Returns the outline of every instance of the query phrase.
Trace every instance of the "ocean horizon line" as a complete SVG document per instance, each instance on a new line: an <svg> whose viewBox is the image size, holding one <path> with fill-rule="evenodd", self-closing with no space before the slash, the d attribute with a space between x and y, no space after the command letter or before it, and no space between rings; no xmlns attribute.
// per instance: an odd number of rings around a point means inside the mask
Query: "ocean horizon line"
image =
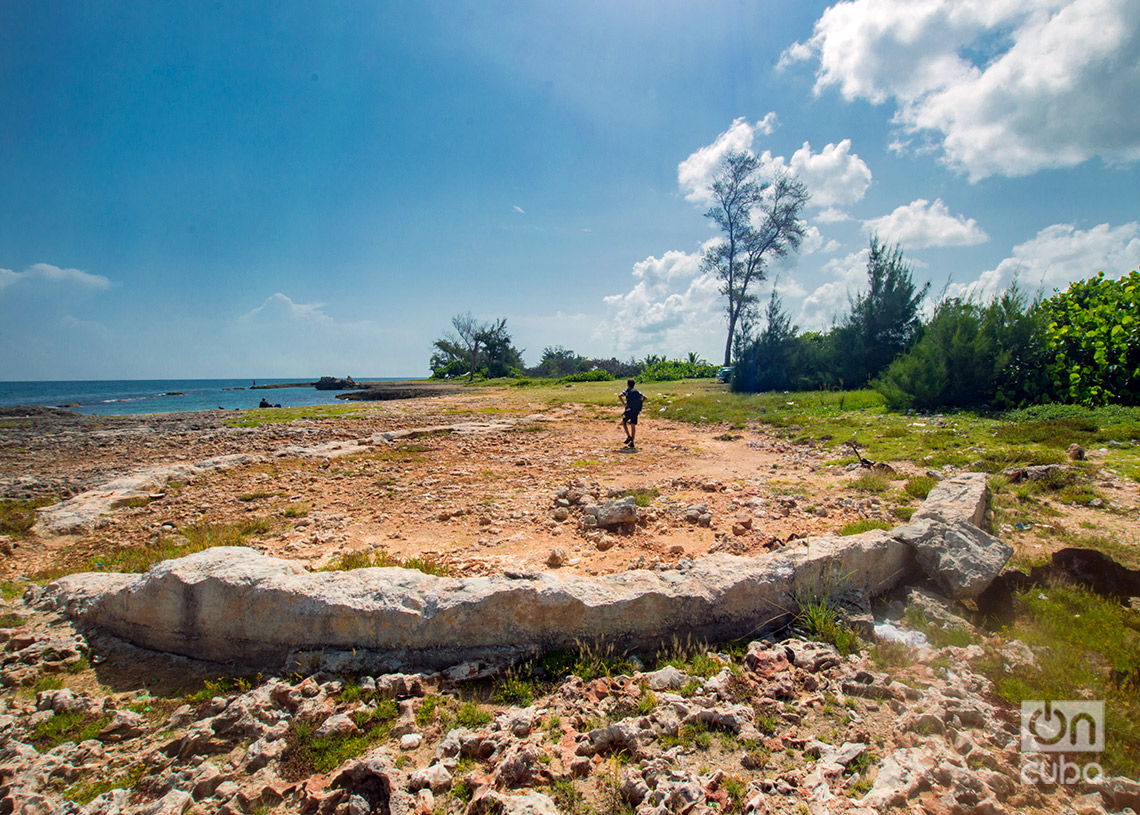
<svg viewBox="0 0 1140 815"><path fill-rule="evenodd" d="M186 412L209 410L243 410L264 407L295 407L343 403L335 397L344 390L318 390L313 386L321 377L241 377L243 378L100 380L22 380L0 381L0 407L12 407L24 405L62 408L89 415L127 415ZM357 383L410 381L427 377L353 377Z"/></svg>

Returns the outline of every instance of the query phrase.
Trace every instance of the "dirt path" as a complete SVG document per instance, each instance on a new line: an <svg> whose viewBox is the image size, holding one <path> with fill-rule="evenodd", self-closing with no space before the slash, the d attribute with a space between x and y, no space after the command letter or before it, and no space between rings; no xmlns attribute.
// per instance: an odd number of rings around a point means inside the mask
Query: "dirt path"
<svg viewBox="0 0 1140 815"><path fill-rule="evenodd" d="M258 454L262 461L172 484L143 505L118 509L88 535L15 539L2 565L5 578L28 577L58 568L88 568L118 550L142 546L194 526L242 526L250 545L267 554L298 560L315 569L354 552L397 559L430 558L458 576L545 569L554 549L561 550L563 570L590 575L667 564L719 550L748 555L838 529L861 519L898 524L909 500L896 480L888 493L862 492L851 484L861 474L834 463L841 454L779 439L760 430L736 431L671 422L646 413L635 451L623 450L618 408L540 402L520 388L468 390L435 398L359 404L351 417L311 418L247 428L228 424L269 416L256 410L93 419L55 414L0 427L0 489L6 497L69 496L148 467L243 452ZM581 528L575 504L630 495L646 506L638 527L623 534ZM1012 528L998 531L1032 556L1057 542ZM332 459L299 454L334 441L353 443L360 451ZM1078 523L1096 509L1057 506L1060 519ZM1136 503L1136 485L1119 482L1120 501ZM460 428L401 437L395 431L446 426ZM891 462L902 476L922 474L911 462ZM510 427L496 427L495 419L513 419Z"/></svg>
<svg viewBox="0 0 1140 815"><path fill-rule="evenodd" d="M554 547L563 549L566 570L594 574L699 556L716 547L744 554L834 529L861 517L887 517L880 499L847 489L850 474L827 463L835 454L795 445L756 432L730 433L646 417L636 451L623 450L617 411L579 405L549 406L508 391L498 390L363 407L358 418L310 419L253 428L226 427L233 414L204 413L75 422L60 421L18 434L8 429L2 451L3 473L20 475L25 491L71 494L150 465L200 460L237 451L267 454L267 460L169 486L161 496L143 506L119 508L89 535L40 538L19 544L6 564L9 577L35 574L60 563L97 558L116 548L137 546L191 524L253 525L253 546L267 554L301 560L316 568L347 552L383 552L394 558L428 557L443 562L457 575L543 568ZM568 490L571 504L582 494L600 500L636 492L649 507L644 523L628 534L581 530L575 512L560 511L558 498ZM360 452L331 460L279 453L285 448L312 446L335 439L352 440L408 428L484 423L499 416L523 419L507 430L433 433L360 446Z"/></svg>

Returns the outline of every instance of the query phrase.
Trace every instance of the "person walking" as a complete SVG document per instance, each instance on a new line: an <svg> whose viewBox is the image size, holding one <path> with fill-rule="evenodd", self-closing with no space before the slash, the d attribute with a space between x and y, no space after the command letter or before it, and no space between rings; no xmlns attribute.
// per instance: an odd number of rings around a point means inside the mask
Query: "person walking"
<svg viewBox="0 0 1140 815"><path fill-rule="evenodd" d="M639 414L646 400L644 396L636 388L635 379L627 379L627 389L619 394L619 400L624 407L622 422L622 426L627 435L625 445L629 449L634 449Z"/></svg>

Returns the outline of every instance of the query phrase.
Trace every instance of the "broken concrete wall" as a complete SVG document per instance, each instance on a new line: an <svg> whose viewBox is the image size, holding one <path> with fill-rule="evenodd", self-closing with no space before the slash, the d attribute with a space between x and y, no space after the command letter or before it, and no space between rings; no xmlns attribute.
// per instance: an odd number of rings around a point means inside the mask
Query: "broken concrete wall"
<svg viewBox="0 0 1140 815"><path fill-rule="evenodd" d="M281 665L292 651L359 651L380 655L388 664L442 667L471 659L515 657L583 642L609 644L619 649L651 647L677 637L717 640L762 634L784 625L796 610L798 600L849 591L875 596L914 579L923 570L955 596L971 596L995 578L1009 556L1008 546L987 535L940 534L940 530L976 529L968 520L985 501L985 477L981 475L948 485L930 513L921 518L922 535L910 527L846 537L813 537L803 545L752 558L718 554L698 560L685 570L660 571L636 570L594 578L541 573L520 577L443 578L399 567L311 573L295 562L268 557L246 548L222 547L159 564L143 575L78 574L64 578L45 588L44 598L83 622L140 646L204 659L257 667ZM953 544L953 551L940 560L938 549Z"/></svg>

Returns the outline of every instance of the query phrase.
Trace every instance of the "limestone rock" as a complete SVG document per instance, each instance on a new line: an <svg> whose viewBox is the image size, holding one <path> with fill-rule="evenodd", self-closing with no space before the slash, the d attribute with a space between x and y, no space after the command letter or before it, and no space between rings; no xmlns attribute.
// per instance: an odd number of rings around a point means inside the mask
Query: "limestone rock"
<svg viewBox="0 0 1140 815"><path fill-rule="evenodd" d="M597 526L608 528L636 523L637 518L635 498L630 496L622 499L607 501L599 505L595 504L590 504L583 509L583 514L594 518Z"/></svg>
<svg viewBox="0 0 1140 815"><path fill-rule="evenodd" d="M851 575L856 588L873 595L900 585L911 571L911 547L886 532L876 531L857 536L813 539L810 546L750 558L719 554L692 562L682 571L637 570L595 577L543 573L521 581L505 577L445 578L401 568L372 568L341 572L308 572L296 562L275 559L242 547L217 547L157 565L144 575L87 574L64 577L43 590L45 601L83 621L137 645L192 657L259 667L282 665L291 651L352 651L375 656L374 672L410 663L440 668L475 659L525 654L541 648L568 647L581 640L613 642L619 649L656 645L676 635L716 640L755 632L758 618L779 627L797 584L835 573Z"/></svg>
<svg viewBox="0 0 1140 815"><path fill-rule="evenodd" d="M941 521L927 516L892 531L896 537L914 548L918 565L952 598L958 600L975 598L983 592L1000 573L1013 554L1012 546L987 533L971 522L957 519Z"/></svg>
<svg viewBox="0 0 1140 815"><path fill-rule="evenodd" d="M988 487L985 473L961 473L939 481L930 491L922 506L912 516L912 522L928 518L932 518L945 522L966 521L982 529L986 529L986 512L988 505Z"/></svg>

